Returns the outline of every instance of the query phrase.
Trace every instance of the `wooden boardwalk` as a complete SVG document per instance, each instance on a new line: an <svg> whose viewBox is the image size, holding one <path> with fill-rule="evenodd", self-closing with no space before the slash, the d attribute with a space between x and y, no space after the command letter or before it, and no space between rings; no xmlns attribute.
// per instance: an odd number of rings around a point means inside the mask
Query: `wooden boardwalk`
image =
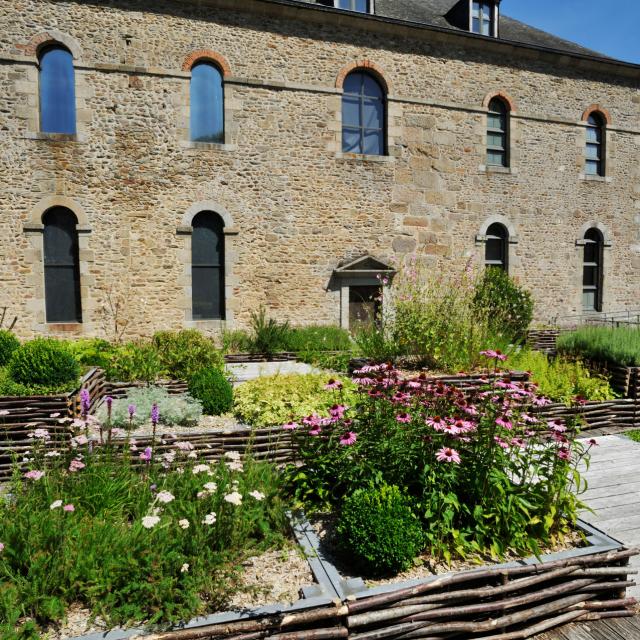
<svg viewBox="0 0 640 640"><path fill-rule="evenodd" d="M598 446L592 448L590 469L583 471L588 483L588 491L580 497L594 512L581 513L583 519L613 538L629 546L640 545L640 444L622 436L608 435L596 438ZM640 640L640 614L634 618L613 619L570 625L536 636L536 640ZM640 586L629 588L628 595L640 599ZM640 558L634 557L630 563L640 570Z"/></svg>

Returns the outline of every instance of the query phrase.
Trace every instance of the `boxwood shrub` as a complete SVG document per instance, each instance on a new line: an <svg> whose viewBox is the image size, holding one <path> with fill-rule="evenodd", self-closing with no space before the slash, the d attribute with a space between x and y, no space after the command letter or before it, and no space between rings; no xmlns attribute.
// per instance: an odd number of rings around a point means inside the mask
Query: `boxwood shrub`
<svg viewBox="0 0 640 640"><path fill-rule="evenodd" d="M14 381L23 385L41 385L51 387L64 386L76 381L80 374L80 366L66 345L62 342L49 338L38 338L20 345L13 353L8 365L9 376Z"/></svg>

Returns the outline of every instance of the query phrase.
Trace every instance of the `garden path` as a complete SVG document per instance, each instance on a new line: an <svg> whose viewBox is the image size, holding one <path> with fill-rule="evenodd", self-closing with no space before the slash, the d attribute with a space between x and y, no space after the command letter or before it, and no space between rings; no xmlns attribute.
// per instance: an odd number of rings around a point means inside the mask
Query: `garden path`
<svg viewBox="0 0 640 640"><path fill-rule="evenodd" d="M634 546L640 545L640 444L622 436L609 435L596 438L598 446L591 448L591 463L589 469L583 472L588 484L588 490L580 497L594 513L586 511L581 514L582 518L606 534L627 545ZM640 585L629 589L628 594L640 600ZM636 556L631 560L631 564L640 570L640 558Z"/></svg>

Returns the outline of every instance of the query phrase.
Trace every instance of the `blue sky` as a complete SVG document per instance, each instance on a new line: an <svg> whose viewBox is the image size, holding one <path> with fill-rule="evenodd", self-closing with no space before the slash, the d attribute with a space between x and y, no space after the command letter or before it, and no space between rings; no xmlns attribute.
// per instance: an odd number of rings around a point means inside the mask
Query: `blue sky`
<svg viewBox="0 0 640 640"><path fill-rule="evenodd" d="M504 14L541 29L577 43L609 56L623 60L640 64L640 0L502 0L501 10Z"/></svg>

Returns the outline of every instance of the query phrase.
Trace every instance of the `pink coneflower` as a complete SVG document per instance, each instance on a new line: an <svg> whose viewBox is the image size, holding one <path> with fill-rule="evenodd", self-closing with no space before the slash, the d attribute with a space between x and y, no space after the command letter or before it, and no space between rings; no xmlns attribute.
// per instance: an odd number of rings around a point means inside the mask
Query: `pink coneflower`
<svg viewBox="0 0 640 640"><path fill-rule="evenodd" d="M525 423L530 424L535 424L539 422L537 418L528 414L524 413L522 413L520 417Z"/></svg>
<svg viewBox="0 0 640 640"><path fill-rule="evenodd" d="M590 447L597 446L599 446L598 442L594 439L593 438L589 440L588 443Z"/></svg>
<svg viewBox="0 0 640 640"><path fill-rule="evenodd" d="M505 440L498 436L494 436L494 441L502 448L506 450L509 449L509 445Z"/></svg>
<svg viewBox="0 0 640 640"><path fill-rule="evenodd" d="M291 421L291 422L284 424L282 428L286 430L295 430L299 428L299 427L298 423Z"/></svg>
<svg viewBox="0 0 640 640"><path fill-rule="evenodd" d="M2 553L5 547L5 546L1 541L0 543L0 553Z"/></svg>
<svg viewBox="0 0 640 640"><path fill-rule="evenodd" d="M343 417L346 410L346 407L342 405L333 405L329 410L330 415L334 418L336 419L340 419Z"/></svg>
<svg viewBox="0 0 640 640"><path fill-rule="evenodd" d="M343 385L341 381L331 378L325 386L325 389L330 390L339 390L343 388Z"/></svg>
<svg viewBox="0 0 640 640"><path fill-rule="evenodd" d="M74 512L75 510L75 508L73 504L68 504L63 507L63 511L66 512Z"/></svg>
<svg viewBox="0 0 640 640"><path fill-rule="evenodd" d="M571 459L571 451L566 447L562 447L558 450L557 454L558 458L568 461Z"/></svg>
<svg viewBox="0 0 640 640"><path fill-rule="evenodd" d="M446 426L446 421L438 415L433 417L428 417L425 421L425 423L433 428L438 431L443 431Z"/></svg>
<svg viewBox="0 0 640 640"><path fill-rule="evenodd" d="M526 448L526 442L524 439L520 438L512 438L511 441L511 445L522 449Z"/></svg>
<svg viewBox="0 0 640 640"><path fill-rule="evenodd" d="M534 398L532 403L536 406L540 406L539 407L548 405L553 403L549 399L541 396L542 397Z"/></svg>
<svg viewBox="0 0 640 640"><path fill-rule="evenodd" d="M402 423L410 423L412 419L411 415L407 413L403 413L396 416L396 418L397 422Z"/></svg>
<svg viewBox="0 0 640 640"><path fill-rule="evenodd" d="M508 420L507 420L503 417L498 417L495 421L497 425L509 430L511 430L513 427L512 423Z"/></svg>
<svg viewBox="0 0 640 640"><path fill-rule="evenodd" d="M343 446L349 446L354 444L357 440L357 434L351 431L344 434L340 439L339 444Z"/></svg>
<svg viewBox="0 0 640 640"><path fill-rule="evenodd" d="M320 427L316 427L308 432L310 436L319 436L321 432L321 428Z"/></svg>
<svg viewBox="0 0 640 640"><path fill-rule="evenodd" d="M503 355L500 350L485 350L480 352L479 354L491 359L495 359L501 361L506 361L507 357L504 353Z"/></svg>
<svg viewBox="0 0 640 640"><path fill-rule="evenodd" d="M567 431L567 428L563 421L558 419L556 419L548 422L549 429L556 433L563 433Z"/></svg>
<svg viewBox="0 0 640 640"><path fill-rule="evenodd" d="M452 462L456 464L461 464L461 459L459 453L454 449L447 447L443 447L438 451L436 455L436 459L441 462Z"/></svg>
<svg viewBox="0 0 640 640"><path fill-rule="evenodd" d="M45 475L45 471L35 470L31 471L27 472L24 474L24 478L36 481L41 479Z"/></svg>

